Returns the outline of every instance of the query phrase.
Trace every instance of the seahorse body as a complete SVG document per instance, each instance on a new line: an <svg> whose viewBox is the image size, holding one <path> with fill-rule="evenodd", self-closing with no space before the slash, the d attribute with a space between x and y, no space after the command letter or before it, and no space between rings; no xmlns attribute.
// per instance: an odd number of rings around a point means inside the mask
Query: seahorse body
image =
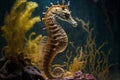
<svg viewBox="0 0 120 80"><path fill-rule="evenodd" d="M48 35L46 47L44 51L43 51L45 55L44 54L43 68L45 75L50 79L60 78L62 75L58 76L53 75L52 72L51 68L51 64L53 61L53 60L57 54L63 52L66 48L68 44L68 37L66 33L62 27L58 24L56 20L56 16L61 17L62 17L60 13L59 12L64 10L65 8L68 9L63 5L52 5L52 7L51 7L47 10L45 15L44 20L45 25L48 32Z"/></svg>

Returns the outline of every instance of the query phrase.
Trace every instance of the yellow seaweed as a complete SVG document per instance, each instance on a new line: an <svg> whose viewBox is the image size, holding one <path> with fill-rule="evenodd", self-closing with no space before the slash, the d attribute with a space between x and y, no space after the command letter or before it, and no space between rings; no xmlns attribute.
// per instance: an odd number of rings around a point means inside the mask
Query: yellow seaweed
<svg viewBox="0 0 120 80"><path fill-rule="evenodd" d="M73 73L77 72L79 70L83 70L85 67L85 61L82 59L84 59L83 56L82 46L79 52L79 46L76 50L76 55L77 53L76 57L74 57L73 61L69 66L69 71Z"/></svg>
<svg viewBox="0 0 120 80"><path fill-rule="evenodd" d="M4 21L4 26L3 24L2 29L3 34L2 36L6 39L7 43L7 47L6 45L3 49L5 53L5 55L4 56L8 58L10 57L14 57L20 54L20 53L24 53L24 52L25 36L28 31L32 28L34 24L40 21L40 17L39 16L35 17L31 17L32 15L32 11L33 13L34 9L38 7L38 4L35 2L29 1L29 2L26 0L16 0L16 1L11 9L10 13L6 14Z"/></svg>
<svg viewBox="0 0 120 80"><path fill-rule="evenodd" d="M41 64L40 61L41 57L40 59L39 48L39 43L42 37L42 35L38 35L35 39L32 39L32 36L37 34L34 32L33 32L29 35L29 39L28 39L25 47L24 48L24 57L31 60L31 63L34 65L41 67L40 64Z"/></svg>

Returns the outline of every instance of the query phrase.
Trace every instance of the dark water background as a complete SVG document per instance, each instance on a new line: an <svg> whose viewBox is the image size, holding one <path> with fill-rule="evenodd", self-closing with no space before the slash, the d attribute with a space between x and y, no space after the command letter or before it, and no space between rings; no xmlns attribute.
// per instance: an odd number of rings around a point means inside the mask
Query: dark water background
<svg viewBox="0 0 120 80"><path fill-rule="evenodd" d="M71 3L69 8L72 12L72 16L75 18L76 17L80 18L86 21L86 23L89 19L90 23L90 27L93 28L94 28L94 37L96 37L96 42L98 46L101 44L103 43L101 42L107 41L109 42L108 46L103 49L106 51L110 48L112 49L111 55L109 60L111 64L118 64L114 66L110 69L110 72L115 73L119 73L120 71L120 35L120 17L119 13L120 9L119 10L120 5L120 1L118 0L104 0L106 2L103 5L102 0L69 0ZM76 46L83 45L85 42L86 36L86 32L81 28L81 24L79 23L77 28L73 28L69 23L64 22L60 22L63 27L67 33L69 38L69 41L74 41ZM1 27L4 23L3 24L4 17L6 12L9 12L15 0L0 0L0 25ZM47 10L45 7L46 6L50 6L50 2L52 2L56 5L58 0L30 0L36 2L40 5L39 6L35 11L33 14L33 16L39 15L42 18L44 15L41 13ZM47 31L42 29L45 27L42 20L41 22L37 23L34 28L30 30L27 34L28 36L30 32L34 31L38 34L40 34L47 35ZM7 44L6 43L4 39L0 36L0 48L1 50L3 46ZM58 56L58 62L62 62L63 60L64 55L60 55L62 56ZM2 33L0 30L0 35L2 35ZM108 19L108 21L106 24L106 20ZM65 1L67 2L68 0L67 0ZM107 13L107 17L106 15ZM69 46L68 47L69 49Z"/></svg>

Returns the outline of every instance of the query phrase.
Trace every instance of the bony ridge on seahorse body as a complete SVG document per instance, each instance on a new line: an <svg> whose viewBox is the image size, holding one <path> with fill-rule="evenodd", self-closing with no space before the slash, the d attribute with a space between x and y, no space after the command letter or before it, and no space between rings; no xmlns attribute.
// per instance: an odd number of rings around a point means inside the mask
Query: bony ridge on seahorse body
<svg viewBox="0 0 120 80"><path fill-rule="evenodd" d="M53 75L51 67L51 62L52 64L53 60L57 54L63 52L66 48L68 44L68 37L66 33L62 27L57 23L56 18L60 19L60 20L69 22L71 24L75 27L77 26L77 22L73 19L71 15L71 11L69 11L68 7L69 3L68 5L61 4L63 5L57 4L59 5L55 5L51 4L53 5L46 11L44 19L43 19L47 30L48 32L48 36L46 40L46 46L43 52L44 56L43 61L43 70L46 76L50 79L54 79L61 78L62 76L62 74L58 75L60 76L56 75L58 76Z"/></svg>

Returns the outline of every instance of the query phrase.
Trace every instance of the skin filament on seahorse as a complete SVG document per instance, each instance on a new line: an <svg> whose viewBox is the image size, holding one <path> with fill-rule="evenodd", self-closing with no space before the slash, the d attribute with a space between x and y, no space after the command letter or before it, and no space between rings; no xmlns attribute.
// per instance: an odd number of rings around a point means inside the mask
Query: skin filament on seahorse
<svg viewBox="0 0 120 80"><path fill-rule="evenodd" d="M44 21L46 28L48 32L48 38L47 36L46 46L44 50L43 51L44 56L43 63L43 70L46 76L50 79L54 79L61 78L62 76L62 74L55 76L52 72L53 70L51 69L51 65L54 59L57 54L63 52L66 48L68 44L68 37L66 33L62 27L63 26L61 26L57 23L56 18L60 19L60 20L68 22L74 26L75 27L77 26L77 22L72 18L71 13L68 8L68 5L61 5L57 4L59 5L53 5L49 8L48 9L45 14Z"/></svg>

